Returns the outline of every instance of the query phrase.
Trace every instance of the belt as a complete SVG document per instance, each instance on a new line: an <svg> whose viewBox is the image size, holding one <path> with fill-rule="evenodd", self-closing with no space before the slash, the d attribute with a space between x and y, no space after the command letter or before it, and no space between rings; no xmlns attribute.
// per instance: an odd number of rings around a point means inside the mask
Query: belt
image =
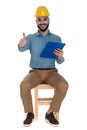
<svg viewBox="0 0 87 130"><path fill-rule="evenodd" d="M39 70L52 70L56 68L34 68L32 69Z"/></svg>

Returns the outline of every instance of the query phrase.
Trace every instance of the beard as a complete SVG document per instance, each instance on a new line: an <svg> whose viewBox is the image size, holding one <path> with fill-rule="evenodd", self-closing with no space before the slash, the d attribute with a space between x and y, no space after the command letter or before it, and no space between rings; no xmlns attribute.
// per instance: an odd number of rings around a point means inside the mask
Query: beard
<svg viewBox="0 0 87 130"><path fill-rule="evenodd" d="M47 25L44 29L39 26L43 25L41 24L39 25L38 26L39 30L42 32L44 32L48 29L49 25L48 23Z"/></svg>

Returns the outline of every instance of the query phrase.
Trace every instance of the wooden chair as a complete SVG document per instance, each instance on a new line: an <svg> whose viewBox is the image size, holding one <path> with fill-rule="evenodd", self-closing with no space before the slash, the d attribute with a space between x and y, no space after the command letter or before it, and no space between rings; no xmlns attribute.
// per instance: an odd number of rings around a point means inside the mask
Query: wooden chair
<svg viewBox="0 0 87 130"><path fill-rule="evenodd" d="M35 119L38 120L38 105L50 105L52 100L52 97L45 97L47 98L43 97L45 98L39 97L38 96L38 91L41 89L50 89L48 90L52 89L50 90L54 89L53 90L55 89L51 86L47 84L41 84L37 86L34 88L34 92L35 96L34 94L35 100Z"/></svg>

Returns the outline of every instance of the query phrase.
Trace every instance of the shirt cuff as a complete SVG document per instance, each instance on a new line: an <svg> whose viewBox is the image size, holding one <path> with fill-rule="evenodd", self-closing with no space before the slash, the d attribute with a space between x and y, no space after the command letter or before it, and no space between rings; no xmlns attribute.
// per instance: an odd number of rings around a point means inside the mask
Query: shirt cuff
<svg viewBox="0 0 87 130"><path fill-rule="evenodd" d="M64 56L62 59L58 59L56 60L58 64L59 63L60 64L64 62L65 61Z"/></svg>

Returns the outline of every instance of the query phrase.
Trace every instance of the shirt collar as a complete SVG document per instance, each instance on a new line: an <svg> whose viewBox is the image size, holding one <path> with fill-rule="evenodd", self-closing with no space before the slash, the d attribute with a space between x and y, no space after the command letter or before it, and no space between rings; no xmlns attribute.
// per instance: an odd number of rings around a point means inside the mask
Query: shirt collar
<svg viewBox="0 0 87 130"><path fill-rule="evenodd" d="M36 33L37 36L42 36L40 32L39 33L39 29ZM47 34L47 35L51 35L50 29Z"/></svg>

